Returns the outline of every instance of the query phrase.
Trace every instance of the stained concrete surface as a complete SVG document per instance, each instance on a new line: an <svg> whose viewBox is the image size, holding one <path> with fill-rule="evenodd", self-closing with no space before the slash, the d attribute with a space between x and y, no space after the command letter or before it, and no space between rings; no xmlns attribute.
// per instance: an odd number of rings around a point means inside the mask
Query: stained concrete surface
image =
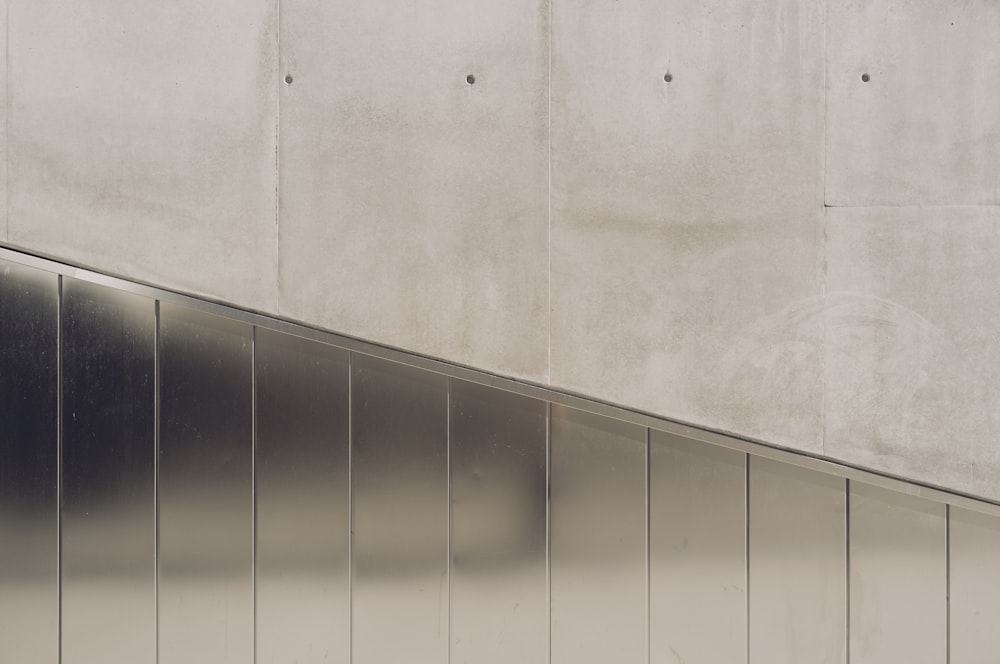
<svg viewBox="0 0 1000 664"><path fill-rule="evenodd" d="M1000 204L1000 96L996 92L1000 71L1000 4L993 0L854 0L828 3L828 96L827 145L828 161L827 202L832 205L909 205Z"/></svg>
<svg viewBox="0 0 1000 664"><path fill-rule="evenodd" d="M9 244L123 276L222 300L415 351L928 482L1000 498L994 390L999 364L994 236L999 207L963 205L998 202L1000 97L995 92L1000 34L999 7L989 0L798 2L516 0L512 3L282 0L279 44L277 0L158 4L112 0L9 0L8 133Z"/></svg>
<svg viewBox="0 0 1000 664"><path fill-rule="evenodd" d="M552 382L556 385L678 418L813 451L822 448L822 325L812 312L821 306L822 159L823 103L822 6L812 2L709 2L578 3L558 0L553 5L552 139Z"/></svg>
<svg viewBox="0 0 1000 664"><path fill-rule="evenodd" d="M992 207L830 209L828 213L828 292L825 317L826 341L826 453L836 458L977 494L998 496L1000 413L995 405L1000 401L1000 311L997 286L1000 281L1000 234L1000 209Z"/></svg>
<svg viewBox="0 0 1000 664"><path fill-rule="evenodd" d="M48 0L9 0L9 243L122 275L267 310L276 309L275 142L276 6L272 0L184 0L169 3Z"/></svg>
<svg viewBox="0 0 1000 664"><path fill-rule="evenodd" d="M366 2L286 0L281 3L282 76L292 76L281 92L281 216L280 307L281 314L392 345L516 376L545 380L547 359L548 167L547 158L548 44L547 4L538 0L456 2L441 0L410 5L389 0Z"/></svg>

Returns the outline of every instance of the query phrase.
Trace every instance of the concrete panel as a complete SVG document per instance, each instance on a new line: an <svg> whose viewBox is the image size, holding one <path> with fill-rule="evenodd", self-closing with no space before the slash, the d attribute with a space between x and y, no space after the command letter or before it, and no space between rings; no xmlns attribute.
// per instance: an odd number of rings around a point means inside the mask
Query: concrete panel
<svg viewBox="0 0 1000 664"><path fill-rule="evenodd" d="M9 0L0 0L0 73L3 73L0 77L0 127L4 127L4 131L0 132L0 242L7 242L8 238L7 189L7 180L8 176L7 165L7 134L6 130L8 115L7 66L7 17Z"/></svg>
<svg viewBox="0 0 1000 664"><path fill-rule="evenodd" d="M1000 204L1000 99L995 82L1000 68L1000 5L994 0L854 0L829 4L828 64L827 202L832 205L975 204Z"/></svg>
<svg viewBox="0 0 1000 664"><path fill-rule="evenodd" d="M820 449L822 338L819 240L822 220L823 4L804 0L749 1L579 2L556 0L553 5L552 138L552 381L555 385L670 416L812 450Z"/></svg>
<svg viewBox="0 0 1000 664"><path fill-rule="evenodd" d="M547 357L547 146L548 8L545 0L514 0L509 2L434 0L428 2L283 0L281 4L282 77L281 108L280 313L347 333L519 377L545 379Z"/></svg>
<svg viewBox="0 0 1000 664"><path fill-rule="evenodd" d="M117 274L252 307L274 310L276 304L275 158L276 86L276 3L272 0L237 0L161 2L113 0L10 0L9 239L12 244Z"/></svg>
<svg viewBox="0 0 1000 664"><path fill-rule="evenodd" d="M995 444L1000 430L1000 343L996 343L1000 321L996 285L1000 280L999 209L981 207L830 209L828 215L828 293L826 319L826 452L833 457L907 477L1000 499L1000 448Z"/></svg>

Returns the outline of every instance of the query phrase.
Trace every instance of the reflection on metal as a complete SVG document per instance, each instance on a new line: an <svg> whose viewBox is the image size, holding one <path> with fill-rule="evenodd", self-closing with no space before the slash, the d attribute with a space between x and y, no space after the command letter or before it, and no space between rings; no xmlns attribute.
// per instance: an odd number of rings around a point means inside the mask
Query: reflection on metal
<svg viewBox="0 0 1000 664"><path fill-rule="evenodd" d="M746 454L653 430L650 440L650 653L652 662L672 662L680 660L694 664L733 662L744 663L746 658L746 492L745 488Z"/></svg>
<svg viewBox="0 0 1000 664"><path fill-rule="evenodd" d="M646 431L637 426L562 407L553 407L551 429L551 661L566 664L617 662L624 664L637 664L646 660L646 548L645 535Z"/></svg>
<svg viewBox="0 0 1000 664"><path fill-rule="evenodd" d="M349 473L349 360L347 351L258 328L255 347L257 415L256 502L257 664L318 661L347 662L350 656Z"/></svg>
<svg viewBox="0 0 1000 664"><path fill-rule="evenodd" d="M160 309L160 351L159 570L159 664L188 664L192 662L246 664L253 656L253 486L252 327L166 303Z"/></svg>
<svg viewBox="0 0 1000 664"><path fill-rule="evenodd" d="M540 664L547 661L546 522L546 408L543 402L461 381L454 381L451 396L451 612L451 660L455 662Z"/></svg>
<svg viewBox="0 0 1000 664"><path fill-rule="evenodd" d="M847 609L846 559L846 484L843 479L768 460L750 457L748 478L749 528L748 542L749 596L749 664L799 664L803 662L846 663Z"/></svg>
<svg viewBox="0 0 1000 664"><path fill-rule="evenodd" d="M850 663L855 664L872 664L888 662L906 662L912 664L939 664L947 660L947 557L946 506L873 487L850 483Z"/></svg>
<svg viewBox="0 0 1000 664"><path fill-rule="evenodd" d="M991 504L736 440L507 380L3 251L0 263L0 663L279 662L675 662L703 663L814 662L992 662L1000 648L1000 512Z"/></svg>
<svg viewBox="0 0 1000 664"><path fill-rule="evenodd" d="M155 301L68 278L63 281L62 332L63 435L62 462L62 663L142 664L155 662L155 503L154 470L155 443L154 396Z"/></svg>
<svg viewBox="0 0 1000 664"><path fill-rule="evenodd" d="M1000 580L1000 519L952 507L949 511L950 574L949 579L951 664L988 664L996 661L1000 653Z"/></svg>
<svg viewBox="0 0 1000 664"><path fill-rule="evenodd" d="M0 662L56 662L59 644L58 537L58 416L57 412L58 276L0 260Z"/></svg>
<svg viewBox="0 0 1000 664"><path fill-rule="evenodd" d="M448 410L448 382L445 377L369 357L356 357L353 362L352 395L354 547L353 582L353 661L360 664L394 662L421 664L447 661L449 600L448 557Z"/></svg>

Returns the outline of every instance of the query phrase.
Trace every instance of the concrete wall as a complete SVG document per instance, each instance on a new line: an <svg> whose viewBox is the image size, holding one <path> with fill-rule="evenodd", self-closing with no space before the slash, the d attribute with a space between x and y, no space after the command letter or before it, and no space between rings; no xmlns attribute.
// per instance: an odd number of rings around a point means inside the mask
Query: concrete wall
<svg viewBox="0 0 1000 664"><path fill-rule="evenodd" d="M114 0L6 0L5 86L6 217L0 241L57 258L704 425L1000 500L1000 386L1000 232L1000 6L992 0L630 0L400 1L237 0L161 3Z"/></svg>

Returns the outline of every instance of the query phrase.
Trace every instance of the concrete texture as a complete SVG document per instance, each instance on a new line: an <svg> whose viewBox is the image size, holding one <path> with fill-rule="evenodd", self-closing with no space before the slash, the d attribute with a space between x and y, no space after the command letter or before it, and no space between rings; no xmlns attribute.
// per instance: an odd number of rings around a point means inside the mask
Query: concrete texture
<svg viewBox="0 0 1000 664"><path fill-rule="evenodd" d="M807 0L592 0L369 2L282 0L272 0L160 3L114 0L10 0L7 49L0 49L8 140L0 241L96 269L281 315L318 326L742 435L1000 499L1000 417L993 412L1000 368L997 228L1000 198L1000 6L992 0L853 0L825 5Z"/></svg>
<svg viewBox="0 0 1000 664"><path fill-rule="evenodd" d="M822 325L812 313L821 306L822 139L823 103L822 5L809 1L745 2L602 2L585 4L555 0L553 15L552 129L552 384L677 418L814 451L822 450Z"/></svg>
<svg viewBox="0 0 1000 664"><path fill-rule="evenodd" d="M1000 413L995 405L1000 401L1000 261L1000 208L982 207L910 208L829 209L828 214L828 292L825 318L826 338L826 453L833 457L979 495L1000 497Z"/></svg>
<svg viewBox="0 0 1000 664"><path fill-rule="evenodd" d="M276 308L275 151L276 12L273 0L184 1L167 3L94 0L9 0L9 242L110 272L272 311Z"/></svg>
<svg viewBox="0 0 1000 664"><path fill-rule="evenodd" d="M507 374L541 380L546 378L547 345L548 181L547 145L548 7L542 0L407 3L391 0L367 2L284 0L281 4L282 76L290 75L293 83L281 85L281 212L280 311L284 315L373 340Z"/></svg>
<svg viewBox="0 0 1000 664"><path fill-rule="evenodd" d="M1000 204L1000 96L996 90L1000 69L1000 4L993 0L856 0L828 3L828 162L827 203L834 205L903 205ZM866 83L860 79L866 72L871 79Z"/></svg>

